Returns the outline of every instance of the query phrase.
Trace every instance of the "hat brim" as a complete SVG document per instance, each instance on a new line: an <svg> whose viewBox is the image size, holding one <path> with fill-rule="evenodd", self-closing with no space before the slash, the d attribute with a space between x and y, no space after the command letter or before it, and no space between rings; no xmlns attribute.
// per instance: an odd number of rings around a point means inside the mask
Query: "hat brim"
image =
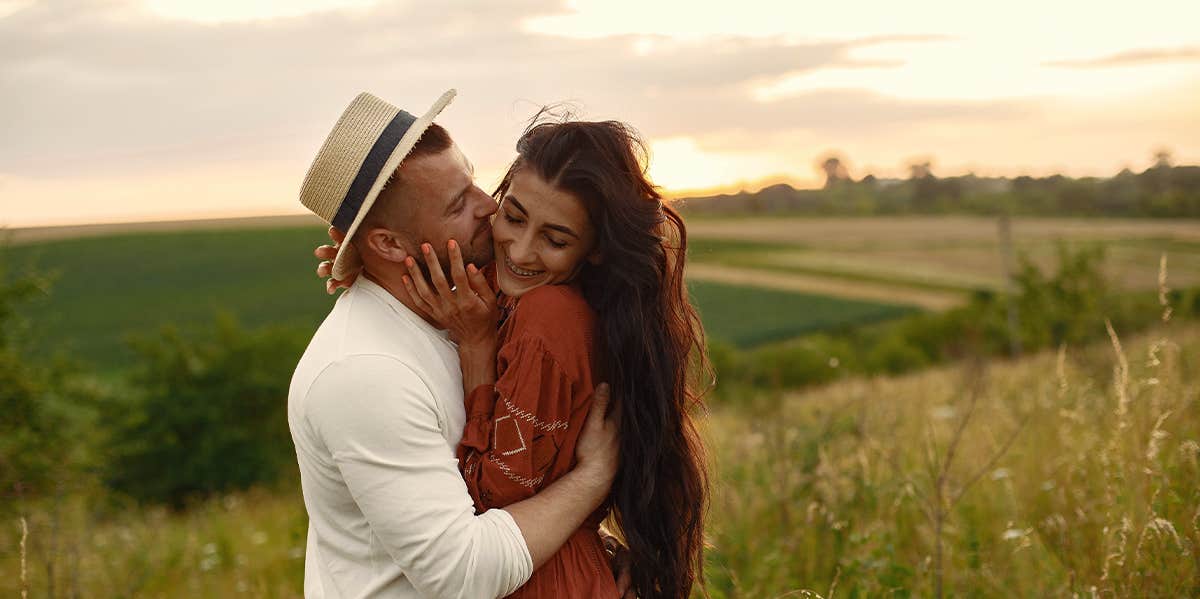
<svg viewBox="0 0 1200 599"><path fill-rule="evenodd" d="M378 197L383 188L404 159L408 155L424 133L440 113L455 97L457 91L452 89L442 94L427 112L413 122L390 155L364 199L362 204L351 225L345 232L345 237L338 247L338 251L332 265L332 278L339 280L344 280L362 268L361 258L351 242L363 221Z"/></svg>

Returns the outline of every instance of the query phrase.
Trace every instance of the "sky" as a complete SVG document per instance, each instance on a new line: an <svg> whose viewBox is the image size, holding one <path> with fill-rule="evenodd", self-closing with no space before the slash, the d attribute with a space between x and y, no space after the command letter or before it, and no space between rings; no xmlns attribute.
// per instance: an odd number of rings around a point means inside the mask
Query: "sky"
<svg viewBox="0 0 1200 599"><path fill-rule="evenodd" d="M913 160L931 160L935 174L1108 176L1125 167L1140 171L1160 148L1169 150L1177 163L1200 163L1200 2L1189 0L1122 2L1024 0L990 3L935 0L825 2L742 0L732 4L668 0L518 0L507 2L344 0L0 0L0 227L299 213L298 189L309 163L344 107L359 91L371 92L419 115L448 87L459 95L439 119L476 165L479 183L489 191L514 155L513 144L530 117L543 105L559 104L583 119L622 119L640 131L651 147L650 174L669 193L755 188L781 180L805 187L819 184L816 162L830 151L842 155L852 175L903 176Z"/></svg>

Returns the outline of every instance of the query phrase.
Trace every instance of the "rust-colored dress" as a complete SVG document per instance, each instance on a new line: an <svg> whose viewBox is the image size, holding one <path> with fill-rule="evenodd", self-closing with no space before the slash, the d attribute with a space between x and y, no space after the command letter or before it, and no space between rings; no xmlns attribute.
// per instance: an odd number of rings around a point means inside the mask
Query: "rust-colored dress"
<svg viewBox="0 0 1200 599"><path fill-rule="evenodd" d="M595 314L576 287L565 285L547 285L529 291L514 302L504 302L509 313L499 330L496 383L476 387L466 398L467 419L458 451L459 465L478 512L501 507L526 499L568 472L574 465L575 446L588 412L593 388ZM617 590L598 530L608 508L602 505L510 598L617 598Z"/></svg>

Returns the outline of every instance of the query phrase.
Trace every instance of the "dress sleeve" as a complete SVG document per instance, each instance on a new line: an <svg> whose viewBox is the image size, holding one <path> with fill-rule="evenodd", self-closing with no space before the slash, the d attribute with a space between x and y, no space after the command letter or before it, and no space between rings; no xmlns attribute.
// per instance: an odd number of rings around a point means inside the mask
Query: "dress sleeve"
<svg viewBox="0 0 1200 599"><path fill-rule="evenodd" d="M566 435L574 397L579 385L567 375L537 337L527 337L514 340L501 349L498 360L502 374L495 385L481 385L471 392L467 401L467 420L458 450L460 468L478 511L505 506L532 496L544 486L546 474L553 464Z"/></svg>

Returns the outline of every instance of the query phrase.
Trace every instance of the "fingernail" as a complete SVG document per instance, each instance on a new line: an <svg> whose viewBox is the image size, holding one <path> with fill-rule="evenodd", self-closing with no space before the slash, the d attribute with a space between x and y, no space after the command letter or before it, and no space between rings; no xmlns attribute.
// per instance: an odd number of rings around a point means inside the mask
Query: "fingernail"
<svg viewBox="0 0 1200 599"><path fill-rule="evenodd" d="M457 245L456 241L452 239L448 243L448 248L452 250L456 249Z"/></svg>
<svg viewBox="0 0 1200 599"><path fill-rule="evenodd" d="M409 276L405 275L402 278L403 282L406 286L410 286L411 284L411 280Z"/></svg>
<svg viewBox="0 0 1200 599"><path fill-rule="evenodd" d="M405 262L406 266L410 267L414 266L415 262L413 258L411 256L405 258Z"/></svg>
<svg viewBox="0 0 1200 599"><path fill-rule="evenodd" d="M596 388L596 393L608 393L610 389L608 383L600 383Z"/></svg>
<svg viewBox="0 0 1200 599"><path fill-rule="evenodd" d="M428 254L430 253L431 249L431 248L430 244L426 243L421 245L423 253Z"/></svg>
<svg viewBox="0 0 1200 599"><path fill-rule="evenodd" d="M470 264L467 266L467 270L472 274L474 274L477 270L474 264Z"/></svg>

